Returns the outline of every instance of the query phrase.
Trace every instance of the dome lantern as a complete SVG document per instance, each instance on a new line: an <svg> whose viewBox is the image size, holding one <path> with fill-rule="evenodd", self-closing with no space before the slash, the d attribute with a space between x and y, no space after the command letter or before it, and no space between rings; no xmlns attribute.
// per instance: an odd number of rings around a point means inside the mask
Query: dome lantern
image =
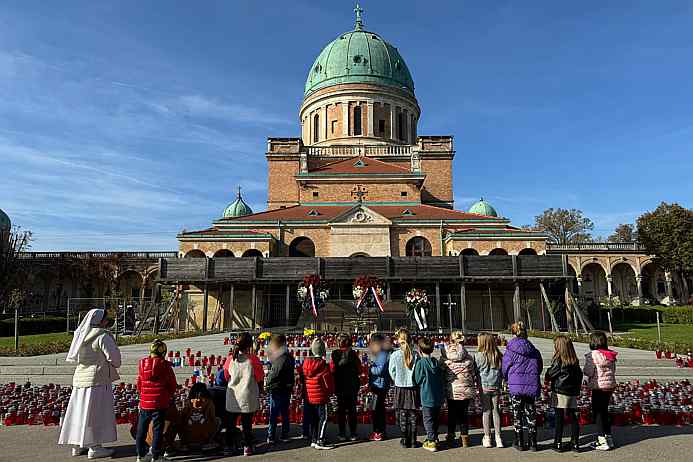
<svg viewBox="0 0 693 462"><path fill-rule="evenodd" d="M228 205L224 211L223 218L235 218L243 216L252 214L253 212L251 208L246 204L241 195L241 186L238 187L237 197L235 201Z"/></svg>

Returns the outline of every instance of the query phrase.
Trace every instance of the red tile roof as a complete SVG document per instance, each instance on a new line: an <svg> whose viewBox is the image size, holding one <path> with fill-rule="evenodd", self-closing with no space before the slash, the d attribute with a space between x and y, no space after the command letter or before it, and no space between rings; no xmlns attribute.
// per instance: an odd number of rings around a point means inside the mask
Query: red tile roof
<svg viewBox="0 0 693 462"><path fill-rule="evenodd" d="M329 162L318 167L310 170L308 174L382 174L403 175L412 174L411 170L387 162L371 158L358 156L347 159Z"/></svg>
<svg viewBox="0 0 693 462"><path fill-rule="evenodd" d="M227 230L215 228L207 228L207 229L192 231L186 231L179 233L178 237L184 237L196 235L215 236L219 236L232 234L235 235L252 237L265 234L265 233L258 232L249 230Z"/></svg>

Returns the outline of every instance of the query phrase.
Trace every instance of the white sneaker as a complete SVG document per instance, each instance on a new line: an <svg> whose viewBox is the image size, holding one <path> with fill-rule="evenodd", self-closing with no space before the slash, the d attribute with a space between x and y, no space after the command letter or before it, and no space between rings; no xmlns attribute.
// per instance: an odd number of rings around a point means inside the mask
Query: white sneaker
<svg viewBox="0 0 693 462"><path fill-rule="evenodd" d="M330 450L334 448L334 446L326 444L327 443L321 442L319 442L315 444L314 448L320 450Z"/></svg>
<svg viewBox="0 0 693 462"><path fill-rule="evenodd" d="M489 435L484 435L482 439L482 446L485 448L490 448L492 447L491 438Z"/></svg>
<svg viewBox="0 0 693 462"><path fill-rule="evenodd" d="M92 459L109 458L114 454L114 450L110 448L104 448L100 446L90 447L88 453L88 459Z"/></svg>
<svg viewBox="0 0 693 462"><path fill-rule="evenodd" d="M596 450L603 451L607 451L611 449L608 444L606 437L602 436L598 436L597 441L592 444L593 448Z"/></svg>
<svg viewBox="0 0 693 462"><path fill-rule="evenodd" d="M137 457L137 462L150 462L152 461L152 457L151 453L149 453L143 457Z"/></svg>
<svg viewBox="0 0 693 462"><path fill-rule="evenodd" d="M162 455L158 457L160 458L154 459L153 458L153 462L171 462L171 460L166 457L167 456Z"/></svg>
<svg viewBox="0 0 693 462"><path fill-rule="evenodd" d="M72 456L75 457L86 455L88 453L88 449L87 448L77 447L73 447L71 453Z"/></svg>
<svg viewBox="0 0 693 462"><path fill-rule="evenodd" d="M495 440L497 449L498 448L503 448L504 446L504 444L501 436L500 435L496 435Z"/></svg>

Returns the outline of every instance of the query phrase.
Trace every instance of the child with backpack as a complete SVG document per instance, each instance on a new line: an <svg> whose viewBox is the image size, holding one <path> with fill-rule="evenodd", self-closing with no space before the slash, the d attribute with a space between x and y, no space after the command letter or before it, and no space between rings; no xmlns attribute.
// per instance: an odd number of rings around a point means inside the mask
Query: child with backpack
<svg viewBox="0 0 693 462"><path fill-rule="evenodd" d="M146 439L150 424L152 422L152 439L151 450L152 458L155 462L164 461L163 453L161 444L165 428L165 418L168 410L172 403L177 386L176 377L170 362L165 359L167 347L163 341L157 339L150 345L150 354L139 361L136 386L140 395L138 423L136 437L137 462L142 462L146 460L148 451Z"/></svg>
<svg viewBox="0 0 693 462"><path fill-rule="evenodd" d="M390 386L389 366L390 352L385 346L385 337L381 334L376 333L371 336L369 347L371 354L374 358L369 369L369 387L375 401L372 415L373 431L369 437L370 441L383 441L386 437L386 427L385 404L386 399Z"/></svg>
<svg viewBox="0 0 693 462"><path fill-rule="evenodd" d="M389 373L395 387L394 392L394 407L398 418L401 434L400 445L407 448L416 447L417 443L417 419L421 405L418 388L414 384L413 376L415 363L417 359L417 355L412 344L411 335L407 329L403 328L398 331L399 350L392 353L389 363Z"/></svg>
<svg viewBox="0 0 693 462"><path fill-rule="evenodd" d="M501 421L499 401L501 395L503 378L501 369L503 356L498 347L494 335L487 333L480 333L477 338L478 350L474 358L477 370L479 374L479 380L481 389L482 417L484 435L482 439L482 446L486 448L492 447L491 428L491 418L494 426L496 447L500 448L504 447L501 432Z"/></svg>
<svg viewBox="0 0 693 462"><path fill-rule="evenodd" d="M518 321L511 326L511 331L514 336L508 343L502 362L502 370L504 378L508 384L513 415L514 435L513 448L522 451L528 450L537 451L536 407L535 402L541 391L540 378L543 367L542 355L527 338L527 331L522 321ZM523 426L527 427L527 447L523 437Z"/></svg>
<svg viewBox="0 0 693 462"><path fill-rule="evenodd" d="M443 370L446 387L448 411L448 426L447 443L449 448L454 447L456 426L459 422L460 429L460 445L465 448L470 446L468 414L469 404L477 396L478 375L473 357L469 353L464 346L464 336L462 332L456 331L451 334L450 341L445 347L445 359L441 365Z"/></svg>
<svg viewBox="0 0 693 462"><path fill-rule="evenodd" d="M328 412L327 406L334 387L330 369L325 359L326 353L325 343L319 338L315 338L310 346L312 355L303 362L301 376L306 393L306 403L304 403L304 420L309 419L311 439L311 447L320 450L328 450L334 447L327 444L325 440Z"/></svg>
<svg viewBox="0 0 693 462"><path fill-rule="evenodd" d="M550 383L553 406L555 410L555 432L553 449L558 452L564 452L567 448L579 453L579 423L577 417L577 399L580 393L583 374L571 340L567 336L559 335L554 340L554 353L551 365L545 375L545 381ZM569 446L565 446L562 441L564 421L566 414L571 417L571 442Z"/></svg>
<svg viewBox="0 0 693 462"><path fill-rule="evenodd" d="M227 359L224 365L225 375L227 381L226 408L229 420L226 439L225 455L232 455L235 451L235 444L232 438L235 432L237 420L240 419L242 428L243 454L247 456L253 455L254 445L252 430L253 417L260 407L259 397L264 377L264 371L260 361L253 351L254 344L251 336L247 333L242 333L238 338L232 352Z"/></svg>
<svg viewBox="0 0 693 462"><path fill-rule="evenodd" d="M597 440L593 445L595 449L603 451L611 450L615 447L611 429L611 425L608 407L614 390L616 386L616 380L615 376L617 352L609 349L606 334L602 332L592 332L590 346L591 351L585 356L584 374L590 386L592 395L591 399L593 416L598 428L599 434Z"/></svg>
<svg viewBox="0 0 693 462"><path fill-rule="evenodd" d="M414 369L413 380L415 385L419 388L422 410L424 427L427 434L427 438L423 444L423 448L429 451L434 452L438 450L438 434L440 410L443 402L444 382L442 370L437 359L433 358L432 355L434 348L432 341L428 337L423 337L418 341L419 351L421 356L416 362Z"/></svg>
<svg viewBox="0 0 693 462"><path fill-rule="evenodd" d="M352 344L351 336L344 334L340 334L337 341L339 349L334 350L331 355L330 368L334 378L335 392L337 399L337 418L339 429L338 439L346 442L346 425L348 420L350 434L349 439L354 442L358 439L357 430L357 398L361 385L360 377L362 370L361 361L358 354L351 348Z"/></svg>

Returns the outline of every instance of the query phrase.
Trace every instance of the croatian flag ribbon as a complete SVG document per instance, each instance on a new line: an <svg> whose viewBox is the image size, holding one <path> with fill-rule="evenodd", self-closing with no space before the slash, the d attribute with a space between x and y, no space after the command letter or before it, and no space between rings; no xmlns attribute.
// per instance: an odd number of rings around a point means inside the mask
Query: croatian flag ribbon
<svg viewBox="0 0 693 462"><path fill-rule="evenodd" d="M308 287L311 301L311 305L314 317L317 318L318 316L315 300L313 285L311 283Z"/></svg>
<svg viewBox="0 0 693 462"><path fill-rule="evenodd" d="M425 311L423 307L421 307L420 310L420 315L418 309L416 308L413 309L415 320L417 324L419 329L422 330L428 327L427 324L426 318Z"/></svg>
<svg viewBox="0 0 693 462"><path fill-rule="evenodd" d="M371 287L376 303L381 312L384 312L384 309L382 303L378 294L375 288L376 287Z"/></svg>

